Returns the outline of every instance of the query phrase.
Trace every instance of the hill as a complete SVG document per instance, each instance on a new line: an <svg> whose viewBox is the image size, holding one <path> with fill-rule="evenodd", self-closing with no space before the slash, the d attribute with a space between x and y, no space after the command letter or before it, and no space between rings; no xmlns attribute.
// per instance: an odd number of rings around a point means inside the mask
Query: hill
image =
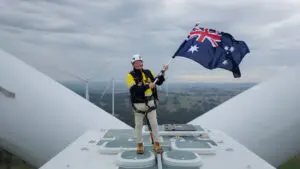
<svg viewBox="0 0 300 169"><path fill-rule="evenodd" d="M181 89L180 92L173 91L168 93L161 91L158 92L159 97L159 101L157 103L158 109L157 107L158 120L159 124L172 123L186 123L210 110L220 104L242 92L248 88L222 88L214 87L212 88L202 87L199 88L191 88ZM115 97L115 104L114 111L118 118L133 127L133 118L132 109L129 92L123 93L116 93L114 99ZM112 114L112 97L111 93L108 93L101 99L102 93L90 93L90 101L99 107ZM84 92L76 92L84 98Z"/></svg>

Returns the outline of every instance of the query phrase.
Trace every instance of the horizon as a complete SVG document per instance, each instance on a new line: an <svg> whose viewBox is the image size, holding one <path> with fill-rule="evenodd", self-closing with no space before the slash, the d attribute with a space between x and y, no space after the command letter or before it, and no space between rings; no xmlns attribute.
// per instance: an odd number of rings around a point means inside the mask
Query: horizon
<svg viewBox="0 0 300 169"><path fill-rule="evenodd" d="M160 86L157 87L159 92L166 92L170 93L175 92L175 93L182 92L186 90L193 89L197 90L198 89L211 89L215 88L227 90L234 89L246 88L250 88L256 85L258 83L233 83L227 82L229 83L201 82L184 82L180 83L169 83L168 85L164 85ZM107 93L112 93L112 83L106 82L92 82L94 83L89 83L89 93L92 94L99 93L103 93L104 91ZM85 93L85 82L77 82L72 81L71 83L65 82L67 83L60 83L74 92ZM126 84L121 82L115 82L115 86L114 84L115 89L115 93L128 93L128 89Z"/></svg>
<svg viewBox="0 0 300 169"><path fill-rule="evenodd" d="M243 81L239 82L226 81L222 82L224 81L217 82L219 81L201 81L176 81L178 82L171 81L173 82L168 82L169 85L180 84L257 84L261 82L247 82ZM57 81L58 83L65 84L83 84L87 83L85 81L73 80L68 80L64 81ZM110 82L112 80L109 80L105 81L89 81L89 84L102 83L106 83L106 84ZM113 83L118 84L126 84L126 81L122 82L120 81L116 81ZM164 85L167 83L162 84Z"/></svg>

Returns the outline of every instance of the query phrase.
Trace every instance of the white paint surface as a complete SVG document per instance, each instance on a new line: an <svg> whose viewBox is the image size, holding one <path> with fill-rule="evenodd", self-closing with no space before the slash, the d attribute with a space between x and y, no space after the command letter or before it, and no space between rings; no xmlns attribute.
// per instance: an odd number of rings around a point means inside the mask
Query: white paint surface
<svg viewBox="0 0 300 169"><path fill-rule="evenodd" d="M191 121L190 124L197 124L209 128L221 130L229 135L274 166L278 166L293 156L300 152L300 70L300 66L298 66L287 70L278 76L263 82L247 90L235 97L220 105L201 116Z"/></svg>
<svg viewBox="0 0 300 169"><path fill-rule="evenodd" d="M88 131L84 134L56 156L39 169L84 169L82 168L91 169L97 169L101 168L106 169L118 169L117 160L118 155L104 155L98 152L98 147L96 144L101 138L104 134L97 131ZM202 160L202 164L201 169L219 169L223 168L227 169L275 169L275 168L240 144L224 133L220 131L212 131L210 134L214 140L222 140L224 143L220 143L217 149L217 153L214 155L200 155ZM92 139L96 143L89 143ZM181 167L183 169L186 167Z"/></svg>

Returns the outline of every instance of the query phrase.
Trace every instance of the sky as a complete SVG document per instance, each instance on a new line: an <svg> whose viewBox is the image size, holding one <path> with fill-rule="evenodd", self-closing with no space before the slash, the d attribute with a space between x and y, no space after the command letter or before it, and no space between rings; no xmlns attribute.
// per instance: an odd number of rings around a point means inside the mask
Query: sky
<svg viewBox="0 0 300 169"><path fill-rule="evenodd" d="M177 56L170 64L166 77L169 82L259 82L275 75L281 71L300 62L300 36L298 32L300 25L300 0L224 0L220 1L188 0L92 0L0 0L0 48L10 53L54 79L60 81L78 81L78 77L84 79L89 79L93 81L107 81L113 78L123 82L132 68L130 61L132 54L140 53L144 60L144 68L148 68L157 73L161 70L163 64L168 63L171 57L196 23L202 26L211 28L232 34L236 40L242 40L246 42L251 52L247 54L240 65L242 78L234 78L231 72L221 69L208 70L192 60Z"/></svg>

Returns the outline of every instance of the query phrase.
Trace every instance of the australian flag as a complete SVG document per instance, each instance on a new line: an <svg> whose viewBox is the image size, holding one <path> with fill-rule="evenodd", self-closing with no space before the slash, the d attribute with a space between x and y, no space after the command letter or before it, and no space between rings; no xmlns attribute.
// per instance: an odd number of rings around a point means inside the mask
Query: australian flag
<svg viewBox="0 0 300 169"><path fill-rule="evenodd" d="M239 67L239 65L246 54L251 52L250 51L246 43L242 41L235 40L231 34L217 31L212 29L200 27L197 23L185 40L174 54L173 58L177 56L185 57L193 60L197 62L203 66L208 69L222 68L232 72L234 77L237 78L241 77L241 73Z"/></svg>

